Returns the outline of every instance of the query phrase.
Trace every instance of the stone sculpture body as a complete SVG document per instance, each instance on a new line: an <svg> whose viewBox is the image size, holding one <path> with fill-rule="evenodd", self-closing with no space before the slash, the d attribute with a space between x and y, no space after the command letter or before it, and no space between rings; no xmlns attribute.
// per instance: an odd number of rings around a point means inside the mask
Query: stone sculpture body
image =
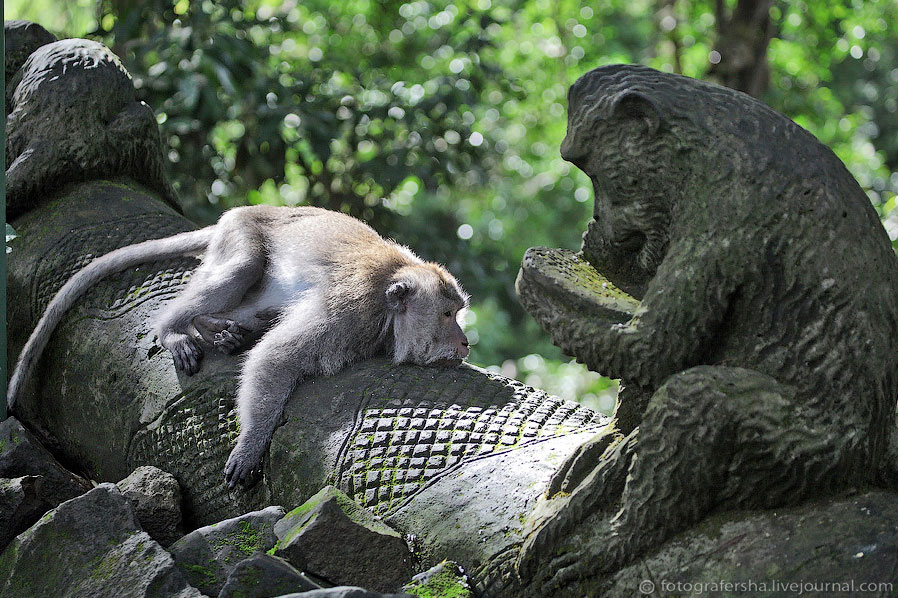
<svg viewBox="0 0 898 598"><path fill-rule="evenodd" d="M594 370L621 380L628 392L619 397L627 425L611 448L607 434L590 443L558 473L552 488L565 492L541 505L522 556L521 574L541 578L549 589L576 592L719 507L748 508L790 505L816 494L883 481L893 437L898 382L898 262L871 203L837 157L805 130L749 96L718 86L637 66L601 67L580 78L569 91L568 129L561 155L588 173L595 190L595 214L584 236L582 256L535 248L526 256L517 286L523 303L562 348ZM598 309L589 314L564 278L591 266L640 304L595 295ZM586 536L584 522L599 532Z"/></svg>
<svg viewBox="0 0 898 598"><path fill-rule="evenodd" d="M6 189L7 217L11 220L25 211L29 205L46 197L47 193L75 181L86 181L100 177L126 176L156 192L170 205L177 207L173 191L164 176L159 134L153 110L145 103L137 100L131 78L114 54L98 42L82 39L68 39L52 42L36 34L43 28L21 26L15 37L26 37L25 32L32 33L18 45L41 44L7 82L7 110Z"/></svg>
<svg viewBox="0 0 898 598"><path fill-rule="evenodd" d="M228 492L220 473L236 433L234 398L239 359L209 354L196 377L178 376L168 354L157 347L149 324L182 287L197 263L190 259L174 259L130 269L93 287L64 319L47 349L33 384L17 408L17 416L70 466L93 480L119 480L140 465L155 465L175 475L182 489L187 529L275 504L296 507L327 483L336 485L408 537L423 565L452 557L466 568L482 597L525 598L544 594L537 584L521 583L512 569L525 536L524 523L559 465L568 462L555 477L555 486L573 489L601 440L576 449L606 426L607 418L518 382L471 367L440 369L393 365L383 359L366 361L336 376L315 379L295 390L264 461L262 481L249 491ZM7 110L20 108L6 124L22 141L8 147L7 165L30 177L6 200L15 207L14 226L20 234L9 260L9 360L11 364L50 298L68 278L90 260L117 247L194 228L178 212L161 172L162 156L157 132L127 86L129 76L105 47L82 40L69 40L29 56L25 68L16 71ZM667 545L647 563L660 575L692 581L706 575L739 576L750 559L763 572L770 555L737 540L744 537L776 537L768 531L801 530L805 521L826 518L842 523L834 538L785 532L768 548L775 553L805 554L807 545L832 556L815 561L815 569L795 568L795 577L814 571L850 571L860 579L880 579L895 568L894 542L898 529L883 532L882 521L897 520L894 493L869 494L803 507L770 521L766 514L722 514L689 532L687 548ZM588 292L575 285L526 296L571 311L572 325L591 326L594 317L627 322L639 303L609 286L583 259L574 264L577 283L594 282ZM575 594L631 595L643 565L635 562L601 587L594 584L595 542L602 542L608 530L589 518L575 523L569 537L584 549L568 555L570 562L583 560L584 581L566 587ZM887 547L858 564L853 555L840 556L835 546L846 542ZM618 409L618 428L634 427L641 414L636 400L628 415ZM105 70L114 92L97 94L95 69ZM108 123L128 124L119 111L132 111L138 123L104 131ZM546 272L525 268L530 286ZM638 399L641 391L630 381L625 394ZM539 262L533 252L524 265ZM626 474L626 466L606 470ZM717 558L718 568L702 565ZM608 491L623 487L621 478Z"/></svg>
<svg viewBox="0 0 898 598"><path fill-rule="evenodd" d="M118 481L140 465L155 465L175 476L182 488L186 526L207 524L274 504L297 506L330 482L404 533L418 536L417 555L429 564L453 555L470 571L489 570L496 584L513 575L509 566L520 544L522 525L556 466L608 421L598 413L470 365L452 369L394 365L384 359L368 360L337 376L315 379L295 390L265 457L261 482L250 490L228 491L221 472L236 435L235 393L241 359L209 353L196 376L178 374L169 355L156 344L151 326L164 306L178 294L198 262L181 257L129 269L90 288L61 322L16 410L17 417L78 472L96 481ZM195 228L166 201L168 187L157 168L162 162L158 131L144 117L147 106L133 103L129 76L107 48L87 40L66 40L39 47L13 77L18 82L7 131L20 137L7 147L8 173L31 176L6 200L18 207L13 223L19 234L9 260L9 360L12 364L47 303L70 276L95 257L122 246ZM143 121L112 133L95 129L103 119L126 122L115 110L124 110ZM70 132L44 127L45 121L59 125L68 106L68 129L82 133L78 147L68 147ZM98 95L96 70L109 70L101 76L119 86ZM130 160L143 160L134 176L129 175Z"/></svg>

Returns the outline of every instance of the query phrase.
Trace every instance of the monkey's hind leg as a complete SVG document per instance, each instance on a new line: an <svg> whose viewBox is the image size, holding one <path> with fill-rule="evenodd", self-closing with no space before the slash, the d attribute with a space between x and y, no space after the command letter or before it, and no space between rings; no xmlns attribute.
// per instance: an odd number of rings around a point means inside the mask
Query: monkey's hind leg
<svg viewBox="0 0 898 598"><path fill-rule="evenodd" d="M250 316L236 320L230 318L237 317L233 314L223 314L201 315L197 316L191 321L202 339L224 354L229 355L258 339L272 323L274 316L265 318L266 313L258 314L264 317Z"/></svg>
<svg viewBox="0 0 898 598"><path fill-rule="evenodd" d="M224 215L216 226L215 234L204 255L202 264L196 269L180 295L168 304L160 316L157 326L157 334L162 345L172 353L176 368L184 371L189 375L196 373L203 353L201 347L189 334L191 325L196 316L226 312L238 307L248 290L262 278L266 263L265 253L262 249L262 236L256 224L244 214L236 210Z"/></svg>

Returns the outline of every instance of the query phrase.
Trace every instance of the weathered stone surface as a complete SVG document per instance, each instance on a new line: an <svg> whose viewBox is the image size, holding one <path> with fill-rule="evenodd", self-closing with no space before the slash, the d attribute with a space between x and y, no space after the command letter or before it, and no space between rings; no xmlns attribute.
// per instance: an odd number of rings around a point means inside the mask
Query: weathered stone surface
<svg viewBox="0 0 898 598"><path fill-rule="evenodd" d="M126 478L117 483L121 492L131 503L143 529L161 545L167 547L184 534L180 531L181 517L181 492L177 480L170 474L152 466L140 466Z"/></svg>
<svg viewBox="0 0 898 598"><path fill-rule="evenodd" d="M411 577L414 571L413 557L401 535L334 487L328 485L305 503L290 512L274 526L278 541L275 554L284 558L299 569L339 584L353 584L380 591L391 591L398 588Z"/></svg>
<svg viewBox="0 0 898 598"><path fill-rule="evenodd" d="M239 562L230 574L217 598L268 598L286 593L304 592L321 588L303 575L288 562L278 557L266 554L258 554Z"/></svg>
<svg viewBox="0 0 898 598"><path fill-rule="evenodd" d="M549 487L560 492L540 505L531 519L519 571L545 593L579 593L717 508L771 508L865 484L895 485L895 406L898 384L898 260L868 198L834 154L793 122L748 96L707 83L638 66L616 65L598 68L578 80L570 91L568 129L561 153L591 177L595 192L594 216L584 237L582 255L539 249L528 251L518 283L520 300L563 349L602 374L619 379L628 393L620 396L618 435L601 434L564 464ZM621 292L640 300L635 309L609 309ZM601 277L620 291L608 294Z"/></svg>
<svg viewBox="0 0 898 598"><path fill-rule="evenodd" d="M443 561L430 569L414 576L411 582L405 585L402 590L407 593L422 597L455 598L472 598L473 594L467 577L462 570L456 563L449 561Z"/></svg>
<svg viewBox="0 0 898 598"><path fill-rule="evenodd" d="M162 150L155 116L151 108L137 99L131 78L116 56L100 43L84 39L66 39L42 45L33 51L9 81L7 96L6 194L7 218L13 219L48 198L52 192L67 184L104 177L124 176L150 187L173 206L178 207L173 192L164 176Z"/></svg>
<svg viewBox="0 0 898 598"><path fill-rule="evenodd" d="M169 554L140 529L130 504L113 484L103 484L84 495L61 504L28 530L17 537L0 556L0 595L4 598L43 596L88 598L97 596L198 598L202 595L187 583Z"/></svg>
<svg viewBox="0 0 898 598"><path fill-rule="evenodd" d="M48 504L47 509L51 508L66 500L79 496L92 488L90 482L73 474L60 464L32 433L25 428L17 419L10 417L0 423L0 477L11 478L23 476L41 476L40 494Z"/></svg>
<svg viewBox="0 0 898 598"><path fill-rule="evenodd" d="M56 41L56 37L38 24L23 20L4 21L5 80L7 93L11 93L10 84L10 79L23 64L33 51L42 46ZM10 110L10 102L6 101L6 115Z"/></svg>
<svg viewBox="0 0 898 598"><path fill-rule="evenodd" d="M171 545L169 549L178 567L192 584L206 594L215 596L221 591L227 579L239 562L250 556L267 551L273 547L277 540L273 528L276 522L284 516L284 511L281 507L273 506L259 511L249 513L195 530Z"/></svg>
<svg viewBox="0 0 898 598"><path fill-rule="evenodd" d="M0 478L0 552L17 535L26 529L37 520L50 508L41 495L41 488L42 478L38 476L25 476L17 478Z"/></svg>
<svg viewBox="0 0 898 598"><path fill-rule="evenodd" d="M314 590L306 592L290 594L277 597L278 598L413 598L410 594L384 594L367 590L359 587L343 586L330 588Z"/></svg>
<svg viewBox="0 0 898 598"><path fill-rule="evenodd" d="M649 580L655 585L658 595L745 595L770 597L801 594L815 596L862 595L862 584L870 584L868 596L893 596L898 590L898 493L872 491L856 495L812 500L798 507L736 514L726 513L712 515L689 531L680 534L636 563L621 570L594 590L608 597L627 597L639 594L640 583Z"/></svg>

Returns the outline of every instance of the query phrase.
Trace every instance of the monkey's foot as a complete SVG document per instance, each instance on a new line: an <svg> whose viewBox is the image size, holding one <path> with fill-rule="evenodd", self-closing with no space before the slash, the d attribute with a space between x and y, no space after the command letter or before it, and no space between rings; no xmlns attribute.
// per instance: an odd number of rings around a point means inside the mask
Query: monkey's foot
<svg viewBox="0 0 898 598"><path fill-rule="evenodd" d="M191 338L185 334L173 333L168 335L163 339L161 344L171 352L176 369L182 370L188 375L194 375L199 369L200 360L203 358L203 352L199 345Z"/></svg>
<svg viewBox="0 0 898 598"><path fill-rule="evenodd" d="M204 340L214 346L222 353L231 354L244 344L245 334L250 331L236 321L211 315L201 315L195 317L192 323Z"/></svg>
<svg viewBox="0 0 898 598"><path fill-rule="evenodd" d="M637 431L614 443L608 442L603 455L571 493L540 499L525 525L524 533L528 535L518 559L517 568L522 580L532 579L544 568L546 559L558 557L564 546L569 544L570 534L588 518L595 516L609 516L619 507L619 500L624 488L631 461L635 452ZM565 474L566 482L572 482L572 471L585 469L588 465L585 460L591 457L596 458L598 450L606 442L600 434L591 440L574 457Z"/></svg>
<svg viewBox="0 0 898 598"><path fill-rule="evenodd" d="M229 489L233 488L236 484L249 485L253 472L260 466L265 446L264 444L255 443L238 440L238 443L232 451L226 463L224 472L225 476L225 480Z"/></svg>

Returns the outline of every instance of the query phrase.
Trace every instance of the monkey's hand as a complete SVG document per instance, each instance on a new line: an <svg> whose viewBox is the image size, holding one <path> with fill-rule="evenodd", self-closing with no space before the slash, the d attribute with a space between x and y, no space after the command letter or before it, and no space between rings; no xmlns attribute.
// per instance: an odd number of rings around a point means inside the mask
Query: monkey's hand
<svg viewBox="0 0 898 598"><path fill-rule="evenodd" d="M232 451L226 463L224 473L229 490L239 483L242 485L247 485L254 470L258 468L261 463L264 450L265 444L249 442L242 439L238 439L238 443Z"/></svg>
<svg viewBox="0 0 898 598"><path fill-rule="evenodd" d="M187 335L176 333L172 333L167 335L160 343L171 352L174 362L176 368L183 371L188 375L194 375L199 369L200 361L203 355L203 351L195 341Z"/></svg>

